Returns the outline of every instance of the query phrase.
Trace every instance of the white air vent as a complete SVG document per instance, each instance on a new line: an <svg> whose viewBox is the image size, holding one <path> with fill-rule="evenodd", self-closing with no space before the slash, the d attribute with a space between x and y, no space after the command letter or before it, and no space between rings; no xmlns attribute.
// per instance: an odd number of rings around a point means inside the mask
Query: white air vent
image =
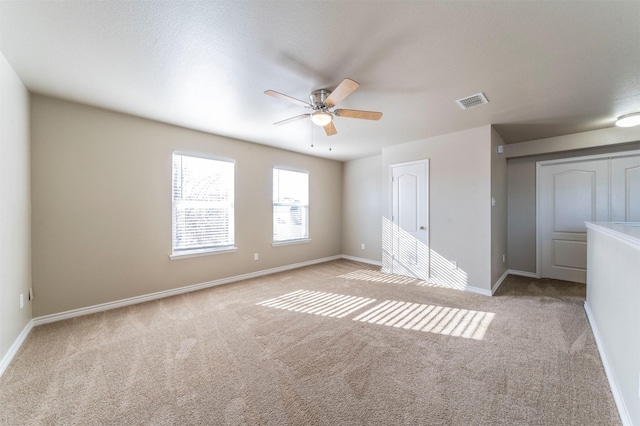
<svg viewBox="0 0 640 426"><path fill-rule="evenodd" d="M479 105L486 104L489 102L483 92L477 94L460 99L455 102L463 109L468 109Z"/></svg>

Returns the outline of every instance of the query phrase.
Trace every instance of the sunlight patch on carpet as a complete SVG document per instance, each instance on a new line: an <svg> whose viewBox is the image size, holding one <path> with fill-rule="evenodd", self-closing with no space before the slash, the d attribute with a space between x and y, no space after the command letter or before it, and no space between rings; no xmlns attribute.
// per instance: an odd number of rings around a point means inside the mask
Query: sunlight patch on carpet
<svg viewBox="0 0 640 426"><path fill-rule="evenodd" d="M464 290L466 286L466 278L461 278L462 272L458 271L456 275L452 272L447 275L440 273L444 277L435 277L431 278L427 281L411 277L374 270L366 269L362 269L338 276L340 278L351 280L356 280L380 283L384 283L404 285L414 285L424 287L444 288L460 290ZM444 271L443 267L440 271ZM449 268L451 265L448 262Z"/></svg>
<svg viewBox="0 0 640 426"><path fill-rule="evenodd" d="M486 333L495 316L495 313L399 301L387 300L355 316L352 320L357 321L406 329L477 340L483 340ZM373 303L376 299L315 291L300 290L258 303L256 305L285 310L331 317L343 318Z"/></svg>
<svg viewBox="0 0 640 426"><path fill-rule="evenodd" d="M376 299L322 292L305 290L300 290L258 303L256 305L286 310L340 318L344 317L374 302Z"/></svg>
<svg viewBox="0 0 640 426"><path fill-rule="evenodd" d="M414 303L386 300L357 316L352 320L395 327L458 337L482 340L495 315L494 313Z"/></svg>
<svg viewBox="0 0 640 426"><path fill-rule="evenodd" d="M374 270L363 269L355 271L339 276L338 278L353 280L359 280L364 281L385 283L400 284L418 284L423 282L414 278L398 275L389 274Z"/></svg>

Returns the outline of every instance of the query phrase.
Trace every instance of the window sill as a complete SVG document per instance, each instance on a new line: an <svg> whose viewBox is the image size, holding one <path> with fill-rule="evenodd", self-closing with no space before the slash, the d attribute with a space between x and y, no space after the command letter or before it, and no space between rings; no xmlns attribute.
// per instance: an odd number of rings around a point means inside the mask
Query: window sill
<svg viewBox="0 0 640 426"><path fill-rule="evenodd" d="M276 242L272 242L272 247L284 246L288 245L303 244L311 242L311 239L305 238L307 239L301 239L291 240Z"/></svg>
<svg viewBox="0 0 640 426"><path fill-rule="evenodd" d="M176 253L169 255L170 260L177 260L187 258L198 257L219 254L232 253L237 252L238 248L234 246L227 246L219 248L200 250L194 250Z"/></svg>

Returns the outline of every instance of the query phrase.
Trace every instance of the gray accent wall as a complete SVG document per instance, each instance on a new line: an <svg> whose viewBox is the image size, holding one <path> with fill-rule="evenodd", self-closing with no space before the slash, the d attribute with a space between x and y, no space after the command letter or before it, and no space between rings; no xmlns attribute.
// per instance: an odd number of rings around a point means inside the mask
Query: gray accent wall
<svg viewBox="0 0 640 426"><path fill-rule="evenodd" d="M340 255L342 240L343 163L309 156L261 145L200 132L49 97L33 95L31 113L32 133L33 285L36 296L32 313L36 317L279 267ZM235 233L237 252L171 260L171 159L173 150L235 160ZM310 172L310 243L272 247L272 169L275 165ZM259 253L259 261L254 261L254 253Z"/></svg>
<svg viewBox="0 0 640 426"><path fill-rule="evenodd" d="M608 146L567 151L511 158L507 159L508 205L508 268L512 270L534 274L536 273L536 162L550 160L627 151L640 149L640 143L636 142ZM553 149L561 149L563 138L556 138L557 142ZM592 135L584 134L585 143L589 141ZM570 135L570 141L574 142L576 135ZM574 148L574 143L566 145Z"/></svg>
<svg viewBox="0 0 640 426"><path fill-rule="evenodd" d="M28 293L31 286L31 229L29 119L29 93L3 55L0 52L0 360L6 357L12 345L31 320L32 314L31 303L28 299ZM19 306L19 295L23 293L24 303L23 310Z"/></svg>
<svg viewBox="0 0 640 426"><path fill-rule="evenodd" d="M342 253L348 255L376 262L381 262L382 254L382 211L383 207L381 190L382 182L382 156L375 156L344 163L342 235ZM365 244L365 249L360 248Z"/></svg>

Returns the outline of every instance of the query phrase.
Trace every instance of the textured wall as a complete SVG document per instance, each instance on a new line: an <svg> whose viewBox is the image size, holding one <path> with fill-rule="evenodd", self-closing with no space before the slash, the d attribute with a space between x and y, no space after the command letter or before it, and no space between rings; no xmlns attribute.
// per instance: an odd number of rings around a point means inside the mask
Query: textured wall
<svg viewBox="0 0 640 426"><path fill-rule="evenodd" d="M344 181L342 231L342 253L348 255L381 262L382 242L381 225L383 204L381 191L382 179L382 160L380 155L344 163ZM365 249L360 248L364 242Z"/></svg>
<svg viewBox="0 0 640 426"><path fill-rule="evenodd" d="M33 225L33 285L38 297L34 301L35 317L267 269L341 254L342 163L303 155L246 142L208 134L43 96L32 96ZM171 157L174 150L212 155L236 160L235 203L237 252L176 260L171 260ZM310 171L310 243L306 244L272 247L272 197L271 178L274 165ZM260 261L253 261L253 253L259 253Z"/></svg>
<svg viewBox="0 0 640 426"><path fill-rule="evenodd" d="M509 269L532 273L536 273L536 162L557 159L609 153L640 149L640 143L633 143L568 151L544 155L539 155L508 159L507 164L508 196L508 252L507 261ZM585 135L587 141L590 139Z"/></svg>
<svg viewBox="0 0 640 426"><path fill-rule="evenodd" d="M497 282L507 269L507 262L503 260L503 254L507 255L507 202L507 161L504 153L498 155L497 147L504 144L503 140L492 126L491 133L491 195L495 200L495 206L491 206L491 281L493 286Z"/></svg>
<svg viewBox="0 0 640 426"><path fill-rule="evenodd" d="M456 288L473 287L487 292L491 289L491 265L490 261L491 239L491 213L490 208L491 174L491 126L485 126L472 129L385 148L382 155L384 171L393 164L429 158L429 204L431 276ZM382 200L390 200L389 184L382 183ZM383 214L388 218L389 201L382 201L386 203ZM458 269L452 269L449 261L457 261ZM383 267L386 260L383 255Z"/></svg>
<svg viewBox="0 0 640 426"><path fill-rule="evenodd" d="M640 321L640 246L631 242L632 238L627 235L621 235L631 239L623 240L620 234L615 234L606 228L587 228L588 238L587 259L589 266L589 272L587 278L587 297L586 308L594 331L600 342L600 350L606 357L610 383L612 380L626 409L627 418L623 420L624 424L636 425L640 423L640 403L638 399L640 370L640 334L637 327Z"/></svg>
<svg viewBox="0 0 640 426"><path fill-rule="evenodd" d="M31 304L28 300L28 292L31 282L30 178L29 139L29 94L24 86L2 54L0 53L0 275L0 360L5 355L22 330L31 319ZM19 296L22 292L24 296L24 309L19 309Z"/></svg>

